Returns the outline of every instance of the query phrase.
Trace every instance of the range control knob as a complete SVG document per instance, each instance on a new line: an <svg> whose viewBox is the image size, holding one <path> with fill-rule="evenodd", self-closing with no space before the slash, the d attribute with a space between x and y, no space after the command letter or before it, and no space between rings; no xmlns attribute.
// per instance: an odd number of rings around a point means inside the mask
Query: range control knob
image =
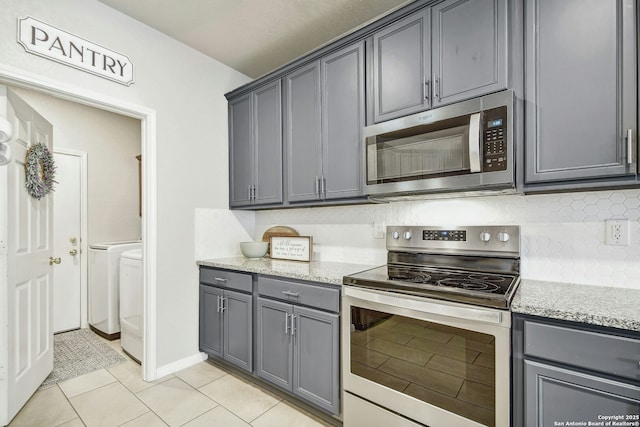
<svg viewBox="0 0 640 427"><path fill-rule="evenodd" d="M510 237L510 235L506 232L499 232L497 236L499 241L505 243L509 241Z"/></svg>
<svg viewBox="0 0 640 427"><path fill-rule="evenodd" d="M484 231L480 233L479 238L481 241L485 242L489 242L491 239L491 235L489 232L485 231Z"/></svg>
<svg viewBox="0 0 640 427"><path fill-rule="evenodd" d="M396 240L399 239L400 235L401 234L397 231L393 231L392 236L392 238Z"/></svg>
<svg viewBox="0 0 640 427"><path fill-rule="evenodd" d="M406 240L410 240L412 236L412 235L411 231L405 231L403 234L404 239Z"/></svg>

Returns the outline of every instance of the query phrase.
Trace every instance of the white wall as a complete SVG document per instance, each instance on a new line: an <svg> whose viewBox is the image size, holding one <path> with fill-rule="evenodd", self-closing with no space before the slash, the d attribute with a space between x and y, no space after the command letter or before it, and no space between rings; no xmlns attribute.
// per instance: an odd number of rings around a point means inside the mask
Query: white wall
<svg viewBox="0 0 640 427"><path fill-rule="evenodd" d="M194 220L196 208L225 208L228 202L227 103L222 94L249 81L247 77L94 0L0 0L0 66L18 73L22 72L68 88L80 88L127 103L143 106L157 113L157 231L157 363L159 368L191 357L198 352L198 283L195 256ZM128 56L135 65L135 83L129 87L26 53L16 40L17 20L29 16Z"/></svg>
<svg viewBox="0 0 640 427"><path fill-rule="evenodd" d="M140 154L141 129L139 120L24 89L13 89L20 96L53 125L54 133L54 148L67 148L87 152L88 164L88 244L111 241L122 241L139 239L141 235L141 222L139 214L138 162L135 156Z"/></svg>
<svg viewBox="0 0 640 427"><path fill-rule="evenodd" d="M259 238L267 228L276 225L290 225L302 235L313 235L314 259L380 265L386 262L385 240L373 239L373 224L402 225L487 225L513 224L521 226L522 244L521 272L523 278L640 289L640 189L627 190L571 193L546 195L517 195L428 200L344 207L331 207L266 211L257 213L254 237ZM631 246L608 246L604 244L605 219L630 219Z"/></svg>

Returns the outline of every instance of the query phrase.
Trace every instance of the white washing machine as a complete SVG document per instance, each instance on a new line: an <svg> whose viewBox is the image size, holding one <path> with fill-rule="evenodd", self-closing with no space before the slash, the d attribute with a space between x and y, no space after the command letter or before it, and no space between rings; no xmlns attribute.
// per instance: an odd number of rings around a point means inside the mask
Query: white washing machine
<svg viewBox="0 0 640 427"><path fill-rule="evenodd" d="M142 241L126 241L124 242L113 242L92 244L89 248L88 267L89 271L88 290L89 298L88 311L89 323L92 330L105 338L112 340L120 337L119 306L119 275L120 257L123 252L134 249L142 249Z"/></svg>
<svg viewBox="0 0 640 427"><path fill-rule="evenodd" d="M134 249L122 253L120 260L120 314L121 336L121 344L122 348L127 354L140 363L142 359L143 345L142 337L143 333L143 286L142 257L142 249Z"/></svg>

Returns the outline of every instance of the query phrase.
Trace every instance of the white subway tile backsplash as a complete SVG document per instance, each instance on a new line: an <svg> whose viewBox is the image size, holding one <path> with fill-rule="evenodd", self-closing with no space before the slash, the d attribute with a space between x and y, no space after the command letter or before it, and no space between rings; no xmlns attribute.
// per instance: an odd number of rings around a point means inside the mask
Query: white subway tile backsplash
<svg viewBox="0 0 640 427"><path fill-rule="evenodd" d="M367 264L384 264L386 259L385 240L373 238L373 224L383 222L389 225L480 225L513 224L521 226L522 240L522 276L526 278L618 287L640 288L640 193L639 189L538 195L508 195L397 202L382 204L261 211L256 213L255 238L259 239L267 228L276 225L286 225L295 228L300 234L314 236L314 259ZM630 220L631 245L617 247L604 245L604 221L611 218Z"/></svg>

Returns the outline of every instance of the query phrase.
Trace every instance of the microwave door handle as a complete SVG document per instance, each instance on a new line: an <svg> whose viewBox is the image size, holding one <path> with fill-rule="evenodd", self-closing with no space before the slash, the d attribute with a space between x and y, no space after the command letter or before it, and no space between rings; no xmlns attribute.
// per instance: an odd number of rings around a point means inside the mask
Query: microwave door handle
<svg viewBox="0 0 640 427"><path fill-rule="evenodd" d="M469 131L469 154L470 172L473 173L481 172L480 147L480 133L481 113L475 113L470 116Z"/></svg>

